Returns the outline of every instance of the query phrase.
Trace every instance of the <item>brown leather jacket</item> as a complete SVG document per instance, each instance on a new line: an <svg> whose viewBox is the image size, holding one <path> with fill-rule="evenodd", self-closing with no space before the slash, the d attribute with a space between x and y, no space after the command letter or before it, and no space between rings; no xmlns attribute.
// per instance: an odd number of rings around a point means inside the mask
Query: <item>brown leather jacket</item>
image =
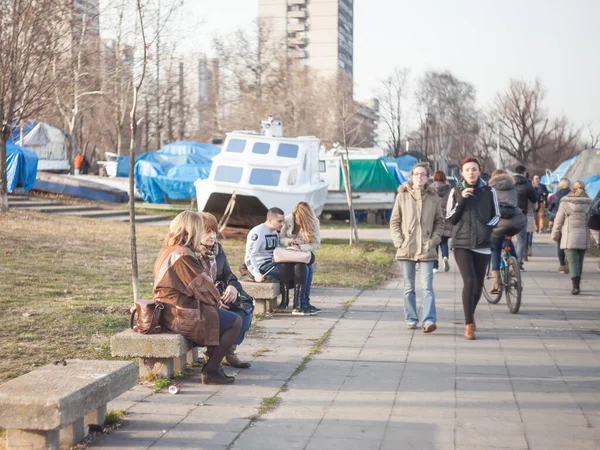
<svg viewBox="0 0 600 450"><path fill-rule="evenodd" d="M165 307L162 318L162 326L168 330L184 336L201 346L215 346L219 344L219 319L217 309L220 300L220 296L211 279L206 273L206 268L189 247L185 246L162 246L154 266L154 285L153 296L154 300L164 303Z"/></svg>

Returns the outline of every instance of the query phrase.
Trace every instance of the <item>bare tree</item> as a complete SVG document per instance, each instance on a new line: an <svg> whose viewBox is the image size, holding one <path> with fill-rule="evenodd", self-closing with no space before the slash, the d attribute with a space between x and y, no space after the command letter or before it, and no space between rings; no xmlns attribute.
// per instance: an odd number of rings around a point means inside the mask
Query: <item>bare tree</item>
<svg viewBox="0 0 600 450"><path fill-rule="evenodd" d="M129 155L129 204L130 226L131 249L132 271L132 282L133 286L134 300L138 300L140 295L138 270L137 255L136 233L135 212L135 184L134 180L135 160L136 138L138 123L136 116L138 101L138 96L143 84L146 73L148 58L148 48L144 18L144 10L141 0L136 0L136 29L139 29L141 45L141 58L140 63L141 67L138 80L134 82L132 102L130 112L130 130L131 134L130 138Z"/></svg>
<svg viewBox="0 0 600 450"><path fill-rule="evenodd" d="M448 71L442 72L429 71L420 80L416 94L424 139L424 156L432 155L438 169L445 170L448 158L453 155L460 158L473 153L479 131L479 115L475 105L476 95L475 88L470 83L460 80Z"/></svg>
<svg viewBox="0 0 600 450"><path fill-rule="evenodd" d="M539 79L530 84L524 80L518 80L512 79L510 83L508 89L502 93L498 94L488 117L487 129L500 128L500 147L502 152L514 161L524 164L543 162L542 154L547 150L563 155L576 147L579 132L572 130L565 118L554 119L549 117L544 107L545 91Z"/></svg>
<svg viewBox="0 0 600 450"><path fill-rule="evenodd" d="M7 184L6 147L14 123L19 123L35 116L51 99L50 95L53 89L52 78L43 68L50 66L58 47L59 36L53 23L61 19L60 12L53 0L39 0L34 2L29 0L0 0L0 79L0 213L8 210Z"/></svg>
<svg viewBox="0 0 600 450"><path fill-rule="evenodd" d="M351 145L349 141L352 135L352 128L356 121L357 112L355 103L351 96L351 92L347 84L343 83L339 92L337 116L339 120L339 124L342 135L342 142L345 154L340 156L343 180L346 194L350 219L351 234L349 244L359 246L360 244L354 209L353 205L349 159L349 151L348 149Z"/></svg>
<svg viewBox="0 0 600 450"><path fill-rule="evenodd" d="M379 90L378 98L380 102L380 119L381 133L389 154L393 157L399 156L403 151L402 145L403 131L402 127L404 123L405 112L404 112L409 80L409 70L406 68L395 68L392 73L388 77L381 81L381 86Z"/></svg>
<svg viewBox="0 0 600 450"><path fill-rule="evenodd" d="M589 140L585 142L584 147L584 148L589 149L593 149L597 148L600 143L600 132L595 132L594 128L593 128L592 124L588 124L587 130L589 136Z"/></svg>
<svg viewBox="0 0 600 450"><path fill-rule="evenodd" d="M65 34L69 37L64 39L65 51L56 54L52 64L54 80L56 103L67 129L67 136L69 141L67 158L72 170L73 166L73 158L76 152L77 130L81 126L80 119L81 113L93 104L88 97L102 95L100 87L99 70L97 63L100 59L99 38L90 34L90 24L98 19L99 11L92 11L90 3L82 2L80 16L76 22L66 19L64 23ZM67 2L65 11L72 11L73 3Z"/></svg>

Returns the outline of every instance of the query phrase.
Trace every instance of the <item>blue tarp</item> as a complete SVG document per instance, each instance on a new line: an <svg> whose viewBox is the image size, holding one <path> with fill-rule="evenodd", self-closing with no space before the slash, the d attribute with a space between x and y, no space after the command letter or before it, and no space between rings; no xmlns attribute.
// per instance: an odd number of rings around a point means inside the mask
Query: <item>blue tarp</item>
<svg viewBox="0 0 600 450"><path fill-rule="evenodd" d="M585 184L587 193L590 198L594 199L596 195L600 189L600 173L599 175L595 175L585 178L582 180Z"/></svg>
<svg viewBox="0 0 600 450"><path fill-rule="evenodd" d="M9 142L15 143L20 140L21 136L21 130L19 126L13 123L13 130L9 138ZM26 122L23 126L23 136L27 136L31 131L40 122Z"/></svg>
<svg viewBox="0 0 600 450"><path fill-rule="evenodd" d="M578 156L576 156L563 162L549 175L544 175L540 181L544 184L548 186L553 183L558 183L564 176L567 171L573 164L577 160Z"/></svg>
<svg viewBox="0 0 600 450"><path fill-rule="evenodd" d="M398 184L399 185L405 182L406 178L402 172L397 162L393 160L384 160L387 169L392 175L395 179Z"/></svg>
<svg viewBox="0 0 600 450"><path fill-rule="evenodd" d="M12 193L16 187L23 187L26 192L32 189L36 181L38 161L38 157L36 153L30 150L21 147L9 142L6 143L7 156L6 160L7 166L7 171L8 193Z"/></svg>
<svg viewBox="0 0 600 450"><path fill-rule="evenodd" d="M220 148L213 145L190 142L178 142L168 145L156 152L149 152L136 157L135 172L135 182L145 201L155 203L166 203L167 199L176 200L190 199L196 196L194 182L198 179L206 179L209 175L213 157L220 152ZM129 157L119 157L117 169L117 175L119 175L119 167L128 167Z"/></svg>
<svg viewBox="0 0 600 450"><path fill-rule="evenodd" d="M393 158L386 158L386 166L389 163L393 163L397 166L399 171L403 176L405 182L409 177L410 171L414 165L418 162L417 158L407 154L399 157Z"/></svg>

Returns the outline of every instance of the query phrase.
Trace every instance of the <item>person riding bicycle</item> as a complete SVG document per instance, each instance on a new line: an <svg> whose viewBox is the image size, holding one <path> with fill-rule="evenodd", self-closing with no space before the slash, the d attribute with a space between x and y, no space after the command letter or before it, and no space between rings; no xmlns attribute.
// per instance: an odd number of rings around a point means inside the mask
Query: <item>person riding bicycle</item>
<svg viewBox="0 0 600 450"><path fill-rule="evenodd" d="M492 174L488 184L496 190L499 205L500 215L500 220L493 230L491 239L492 247L491 266L492 264L492 283L491 294L497 294L500 292L500 263L503 244L507 236L513 237L517 234L526 226L527 222L526 217L518 206L518 196L513 177L508 174L505 170L497 169ZM510 243L511 255L517 257L516 252L511 240Z"/></svg>

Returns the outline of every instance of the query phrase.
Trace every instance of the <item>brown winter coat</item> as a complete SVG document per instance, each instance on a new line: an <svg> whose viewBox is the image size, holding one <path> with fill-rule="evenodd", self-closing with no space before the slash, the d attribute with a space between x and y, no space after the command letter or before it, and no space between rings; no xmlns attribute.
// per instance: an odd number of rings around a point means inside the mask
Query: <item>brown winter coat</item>
<svg viewBox="0 0 600 450"><path fill-rule="evenodd" d="M215 346L219 344L219 319L217 310L220 300L220 296L211 279L207 274L207 269L188 246L162 246L154 266L154 283L153 298L165 304L162 325L168 330L184 336L201 346Z"/></svg>
<svg viewBox="0 0 600 450"><path fill-rule="evenodd" d="M449 195L453 187L448 183L444 183L439 181L433 182L433 187L435 188L438 195L441 199L442 205L442 212L444 217L446 217L446 207L448 200ZM447 237L452 237L453 226L451 220L446 219L444 229L441 235Z"/></svg>
<svg viewBox="0 0 600 450"><path fill-rule="evenodd" d="M587 225L589 217L592 201L585 192L580 192L579 194L571 193L561 199L558 211L553 224L552 233L552 239L556 241L560 240L560 249L586 249L590 247L591 243L591 237Z"/></svg>
<svg viewBox="0 0 600 450"><path fill-rule="evenodd" d="M398 192L390 221L392 239L397 250L395 258L401 260L425 261L437 259L436 247L440 243L445 224L445 220L442 211L441 200L432 185L426 184L423 190L413 188L412 182L405 182L398 188Z"/></svg>

